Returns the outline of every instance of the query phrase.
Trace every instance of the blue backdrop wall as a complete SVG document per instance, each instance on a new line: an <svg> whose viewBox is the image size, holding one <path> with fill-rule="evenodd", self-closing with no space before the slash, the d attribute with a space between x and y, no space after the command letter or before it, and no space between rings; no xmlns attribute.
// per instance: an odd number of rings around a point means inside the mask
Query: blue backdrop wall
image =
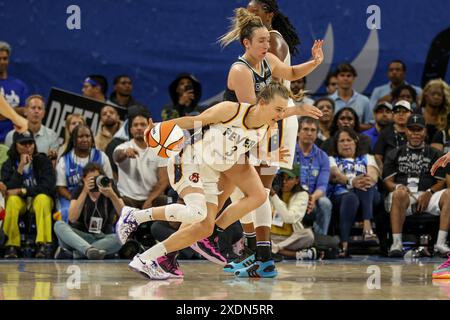
<svg viewBox="0 0 450 320"><path fill-rule="evenodd" d="M167 88L172 79L179 73L185 71L192 72L203 83L203 101L215 95L224 89L228 67L242 51L238 43L222 50L216 42L217 38L225 32L233 9L248 4L243 0L191 0L187 1L125 0L66 1L34 0L0 0L0 39L9 42L13 48L10 74L22 79L29 85L31 91L47 95L51 86L80 93L82 81L87 74L96 73L104 74L111 81L116 74L129 73L134 79L136 98L150 106L154 117L158 120L161 107L169 100ZM369 94L373 87L385 83L386 65L392 59L402 59L408 64L408 82L421 85L424 66L431 45L437 35L450 27L450 2L446 0L379 0L381 29L370 30L366 23L370 15L366 10L375 1L357 0L329 1L325 0L279 0L280 9L291 19L301 37L300 55L293 60L299 63L310 58L310 48L315 38L325 38L326 63L309 80L309 89L318 93L323 92L323 82L326 72L340 62L345 61L353 62L361 75L358 80L357 89ZM81 30L69 30L66 25L68 5L77 4L81 10ZM446 67L441 72L448 82L450 78ZM448 59L448 47L440 53Z"/></svg>

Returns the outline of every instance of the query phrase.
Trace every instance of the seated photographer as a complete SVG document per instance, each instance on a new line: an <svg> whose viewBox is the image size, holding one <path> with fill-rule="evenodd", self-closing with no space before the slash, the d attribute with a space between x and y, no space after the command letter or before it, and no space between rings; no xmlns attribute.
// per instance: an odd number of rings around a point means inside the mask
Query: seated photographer
<svg viewBox="0 0 450 320"><path fill-rule="evenodd" d="M330 185L329 192L331 195L331 200L339 215L339 226L342 249L341 257L349 257L348 250L348 243L350 236L352 226L355 220L358 209L361 209L364 224L363 233L363 237L365 241L377 241L377 237L372 230L371 221L373 218L373 209L380 200L380 195L376 189L376 185L379 175L379 170L377 165L373 156L366 153L361 154L358 144L358 136L352 129L346 128L342 128L334 135L334 143L332 153L330 157Z"/></svg>
<svg viewBox="0 0 450 320"><path fill-rule="evenodd" d="M450 225L450 191L445 189L445 168L440 168L433 177L429 170L440 156L440 152L432 148L425 143L427 131L424 118L420 115L412 115L408 118L406 134L407 144L391 151L387 154L383 170L384 185L389 192L385 202L386 209L390 214L393 242L388 254L391 257L403 257L402 231L405 217L409 215L427 213L438 216L440 215L440 225L438 237L434 249L438 253L445 255L450 252L446 242Z"/></svg>
<svg viewBox="0 0 450 320"><path fill-rule="evenodd" d="M51 161L45 154L37 152L36 144L33 135L29 130L21 134L14 132L13 137L13 143L8 153L9 159L2 165L2 182L0 182L0 191L6 194L6 213L3 228L4 232L8 239L5 245L6 247L5 258L18 258L18 254L17 250L21 245L21 240L18 222L20 215L25 213L27 209L27 200L31 199L31 210L34 214L36 218L36 225L37 233L35 242L38 246L36 253L36 258L46 258L51 250L52 236L52 216L53 198L55 195L55 190L56 178Z"/></svg>
<svg viewBox="0 0 450 320"><path fill-rule="evenodd" d="M104 152L97 149L94 142L94 136L89 126L80 124L73 129L67 148L59 159L56 168L56 184L61 215L64 222L68 221L70 201L71 201L71 194L78 186L80 182L83 168L89 162L94 162L100 164L103 170L109 178L112 178L112 172L110 163L108 158Z"/></svg>
<svg viewBox="0 0 450 320"><path fill-rule="evenodd" d="M307 249L313 245L314 239L314 234L310 228L305 229L301 223L308 207L309 198L309 194L301 188L299 178L299 167L295 164L292 170L282 169L280 171L282 181L282 185L275 188L277 191L272 188L270 194L270 201L274 208L274 215L271 228L272 248L272 252L280 254L287 257L294 257L298 260L309 259L317 259L317 254L315 249Z"/></svg>
<svg viewBox="0 0 450 320"><path fill-rule="evenodd" d="M107 255L114 254L120 250L121 245L113 230L114 224L122 209L124 204L117 190L110 179L106 177L101 167L97 164L91 162L86 165L83 170L82 184L73 192L69 210L69 225L62 221L57 221L54 228L60 244L55 254L55 259L66 259L86 257L91 260L102 260Z"/></svg>

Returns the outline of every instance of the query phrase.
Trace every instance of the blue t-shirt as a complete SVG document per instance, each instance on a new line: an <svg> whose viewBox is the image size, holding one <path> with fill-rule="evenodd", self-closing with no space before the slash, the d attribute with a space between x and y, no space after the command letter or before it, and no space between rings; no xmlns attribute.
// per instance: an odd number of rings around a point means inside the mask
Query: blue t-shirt
<svg viewBox="0 0 450 320"><path fill-rule="evenodd" d="M18 107L25 106L25 101L29 95L29 91L27 85L22 81L13 77L9 76L5 79L0 79L0 92L5 98L8 103L13 107Z"/></svg>
<svg viewBox="0 0 450 320"><path fill-rule="evenodd" d="M378 132L375 126L361 133L368 136L371 140L371 151L373 152L375 148L376 143L378 139L380 132Z"/></svg>
<svg viewBox="0 0 450 320"><path fill-rule="evenodd" d="M300 184L311 194L317 189L321 190L325 195L327 190L330 173L330 168L328 156L326 153L315 145L313 147L310 153L306 157L301 150L297 144L297 149L296 153L295 164L298 164L300 168Z"/></svg>
<svg viewBox="0 0 450 320"><path fill-rule="evenodd" d="M0 79L0 94L4 96L7 102L13 107L20 107L25 105L26 100L29 95L28 87L24 82L14 77L9 76L5 79ZM0 121L0 143L3 143L8 132L14 129L12 122L9 120Z"/></svg>
<svg viewBox="0 0 450 320"><path fill-rule="evenodd" d="M376 166L375 161L372 156L366 154L355 158L330 157L330 165L332 166L336 165L341 172L349 178L355 177L362 174L367 174L368 170L368 164ZM342 194L348 192L347 186L342 184L331 184L328 192L330 195L337 195Z"/></svg>

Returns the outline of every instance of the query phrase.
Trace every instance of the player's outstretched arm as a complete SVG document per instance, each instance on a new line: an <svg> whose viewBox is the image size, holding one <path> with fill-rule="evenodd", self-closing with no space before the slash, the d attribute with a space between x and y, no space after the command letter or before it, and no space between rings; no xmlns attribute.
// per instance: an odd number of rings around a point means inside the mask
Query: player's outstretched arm
<svg viewBox="0 0 450 320"><path fill-rule="evenodd" d="M316 107L311 105L305 104L301 106L299 106L291 107L287 108L283 118L287 118L291 116L304 116L311 117L315 119L319 119L323 115L321 111Z"/></svg>
<svg viewBox="0 0 450 320"><path fill-rule="evenodd" d="M28 130L28 121L24 118L18 114L16 112L8 103L3 96L3 95L0 94L0 114L9 119L12 121L14 125L16 130L20 133L22 133Z"/></svg>
<svg viewBox="0 0 450 320"><path fill-rule="evenodd" d="M206 110L199 115L195 116L189 116L168 120L169 121L173 122L181 128L189 130L195 127L200 127L227 121L231 118L237 113L239 104L237 103L225 101L215 105Z"/></svg>
<svg viewBox="0 0 450 320"><path fill-rule="evenodd" d="M323 40L316 40L312 48L312 55L313 59L305 63L293 66L289 66L284 63L277 57L273 54L269 53L268 52L267 57L272 68L272 72L274 77L284 79L291 81L297 80L302 78L306 76L310 73L319 65L323 62L324 56L322 48L323 44Z"/></svg>

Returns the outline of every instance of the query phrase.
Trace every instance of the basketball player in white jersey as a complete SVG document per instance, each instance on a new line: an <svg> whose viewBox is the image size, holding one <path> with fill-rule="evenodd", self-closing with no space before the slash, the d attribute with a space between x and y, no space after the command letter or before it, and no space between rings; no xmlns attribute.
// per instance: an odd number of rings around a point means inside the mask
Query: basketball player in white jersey
<svg viewBox="0 0 450 320"><path fill-rule="evenodd" d="M301 78L313 71L323 60L322 41L316 41L312 49L313 60L297 66L290 67L290 50L295 50L295 44L299 43L294 29L286 17L280 13L275 1L259 0L250 1L248 8L253 12L258 13L258 17L243 8L237 9L233 28L221 40L222 45L227 45L238 38L245 49L245 53L231 68L228 76L227 87L224 98L228 100L251 103L255 102L257 92L275 78L282 81L289 87L289 81ZM247 244L250 250L244 252L243 256L236 261L227 265L223 270L233 272L241 268L250 266L256 260L271 260L270 230L272 218L270 203L268 198L260 208L241 219ZM280 129L277 136L263 146L262 151L266 146L269 150L282 146L290 151L291 155L286 163L279 164L288 168L292 168L298 126L296 117L291 117L279 122ZM265 161L263 152L255 164L268 196L275 175L278 168ZM291 46L288 45L279 32L271 29L275 20L277 25L289 38ZM234 201L243 196L242 192L237 189L230 198ZM291 69L298 72L284 72ZM269 52L271 47L275 54ZM295 105L291 100L290 106ZM252 253L256 252L256 256Z"/></svg>
<svg viewBox="0 0 450 320"><path fill-rule="evenodd" d="M199 240L221 231L239 219L248 212L260 206L266 199L264 188L254 168L245 161L245 153L254 148L267 133L271 127L276 126L278 121L292 114L320 117L321 113L316 109L307 109L300 107L287 109L289 90L279 83L271 83L261 92L256 105L228 102L218 104L197 116L169 120L184 129L192 129L197 122L210 127L204 132L203 139L191 146L199 162L199 166L202 185L195 188L187 181L188 175L179 175L177 183L172 179L177 175L169 170L170 182L184 198L186 205L171 205L143 210L129 210L129 206L124 209L115 230L123 244L132 232L136 230L138 225L147 221L158 220L178 221L192 223L185 228L180 229L163 242L159 243L140 255L136 255L129 267L153 279L165 279L171 276L159 266L157 259L170 253L187 247ZM219 204L229 197L236 185L247 195L228 207L216 221L216 216L219 210ZM204 196L206 204L206 214L203 206L199 203L193 211L187 213L186 207L192 207L192 200L188 196L193 193ZM258 265L269 276L276 276L276 270L271 263ZM230 181L230 187L219 190L218 183L221 173ZM241 276L259 276L258 274L250 275L245 274Z"/></svg>

